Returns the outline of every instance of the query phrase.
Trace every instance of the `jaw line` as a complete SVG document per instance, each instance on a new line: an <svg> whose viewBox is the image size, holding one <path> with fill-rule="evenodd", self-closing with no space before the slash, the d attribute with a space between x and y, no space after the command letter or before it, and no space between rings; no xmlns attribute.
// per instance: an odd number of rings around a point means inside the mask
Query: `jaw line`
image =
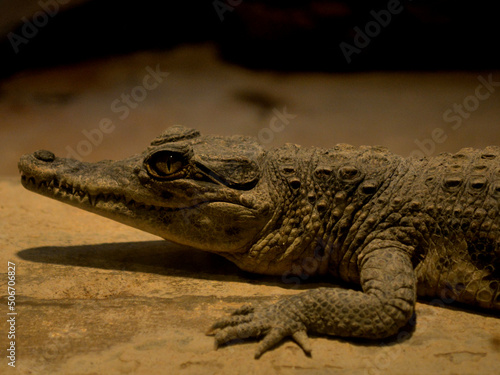
<svg viewBox="0 0 500 375"><path fill-rule="evenodd" d="M162 212L160 211L172 212L195 208L205 203L213 203L211 202L201 202L195 205L190 206L170 207L152 204L147 204L126 196L125 194L115 193L105 193L91 194L87 189L75 186L66 182L58 182L57 178L47 179L43 179L39 181L35 177L27 175L25 172L21 172L21 181L23 186L29 190L50 198L91 211L97 211L100 213L107 208L106 206L112 205L130 210L149 212Z"/></svg>
<svg viewBox="0 0 500 375"><path fill-rule="evenodd" d="M74 186L66 182L59 182L55 177L51 178L45 178L40 180L21 171L21 180L22 184L26 189L42 195L93 213L151 232L140 225L134 220L141 219L150 223L154 217L158 218L158 225L167 224L166 220L168 216L180 211L196 209L213 204L223 204L237 206L249 212L253 211L252 209L235 203L224 201L203 201L190 206L182 206L170 207L152 204L148 204L126 197L126 195L113 193L106 194L102 193L94 194L89 193L86 189Z"/></svg>

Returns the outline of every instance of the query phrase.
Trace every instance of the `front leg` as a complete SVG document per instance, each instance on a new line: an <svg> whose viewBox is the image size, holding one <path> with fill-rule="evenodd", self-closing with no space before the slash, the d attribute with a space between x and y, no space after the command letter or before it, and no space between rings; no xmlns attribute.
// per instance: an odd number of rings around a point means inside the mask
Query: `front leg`
<svg viewBox="0 0 500 375"><path fill-rule="evenodd" d="M256 351L256 358L288 336L292 337L308 355L311 351L307 336L307 332L346 337L358 337L374 339L387 337L396 333L412 316L416 299L416 280L409 254L400 243L389 241L373 241L358 258L358 266L360 270L360 279L363 292L333 288L321 288L310 290L282 300L271 306L256 308L245 306L237 311L230 317L220 320L212 326L211 333L215 334L216 347L233 339L264 336Z"/></svg>

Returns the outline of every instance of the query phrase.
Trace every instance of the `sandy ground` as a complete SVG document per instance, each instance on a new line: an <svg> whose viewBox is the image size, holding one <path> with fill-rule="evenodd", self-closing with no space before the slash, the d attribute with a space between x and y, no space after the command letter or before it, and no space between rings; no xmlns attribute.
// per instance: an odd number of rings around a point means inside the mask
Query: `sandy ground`
<svg viewBox="0 0 500 375"><path fill-rule="evenodd" d="M16 334L16 369L7 368L6 358L1 361L2 373L37 374L148 374L155 373L178 374L385 374L496 374L500 368L500 322L497 317L419 303L416 310L418 318L415 329L410 338L401 341L359 342L316 337L312 339L313 356L308 359L294 342L288 341L258 360L253 360L256 342L240 343L214 350L212 338L203 335L212 322L245 303L274 302L282 295L289 295L319 285L315 283L306 283L295 288L283 283L280 278L267 278L246 274L219 257L192 249L170 244L153 236L23 190L17 179L5 178L0 181L1 211L0 263L4 269L1 282L3 315L7 313L6 280L7 262L15 262L17 315ZM2 318L0 342L7 347L8 323Z"/></svg>
<svg viewBox="0 0 500 375"><path fill-rule="evenodd" d="M210 46L194 48L183 48L167 53L144 53L42 72L25 73L2 83L0 87L0 174L4 175L0 182L0 311L4 314L0 324L0 348L9 348L7 314L7 261L16 264L16 369L9 368L5 356L0 364L1 373L38 374L144 374L149 373L194 374L497 374L500 369L500 322L497 317L421 303L417 304L417 322L411 335L406 340L370 343L321 337L312 338L313 356L308 359L293 342L286 342L257 361L253 359L256 342L240 343L214 351L212 338L203 335L213 321L247 302L270 302L319 284L305 283L294 288L278 279L246 274L219 257L164 242L158 238L25 191L18 181L16 164L20 154L44 148L64 156L72 152L86 160L121 158L142 150L164 127L177 123L198 128L204 133L260 135L260 141L270 147L290 142L328 147L336 143L382 144L403 155L418 152L433 154L467 146L478 147L499 143L500 94L497 86L486 87L481 78L500 81L500 72L323 74L281 74L249 71L219 62ZM167 72L153 89L153 81L145 78L152 70ZM99 124L108 118L115 127L110 131L98 133ZM283 125L280 131L272 127L278 117ZM126 106L123 98L128 95L133 99Z"/></svg>

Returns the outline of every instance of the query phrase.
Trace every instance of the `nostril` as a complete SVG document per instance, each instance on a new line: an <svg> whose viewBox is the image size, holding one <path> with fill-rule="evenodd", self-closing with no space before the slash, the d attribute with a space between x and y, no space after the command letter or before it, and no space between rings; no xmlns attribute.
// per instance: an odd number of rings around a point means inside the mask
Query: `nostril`
<svg viewBox="0 0 500 375"><path fill-rule="evenodd" d="M42 161L49 162L51 162L55 160L55 156L54 153L51 152L46 150L39 150L34 152L34 157Z"/></svg>

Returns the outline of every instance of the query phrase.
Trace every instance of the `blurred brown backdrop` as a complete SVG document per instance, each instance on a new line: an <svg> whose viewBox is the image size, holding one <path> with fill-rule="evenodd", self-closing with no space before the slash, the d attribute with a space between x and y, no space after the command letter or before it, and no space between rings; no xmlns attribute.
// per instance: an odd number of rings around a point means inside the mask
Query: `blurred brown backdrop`
<svg viewBox="0 0 500 375"><path fill-rule="evenodd" d="M150 1L143 2L42 0L13 2L2 0L0 25L2 65L0 87L0 175L17 174L16 162L21 154L44 148L63 156L74 156L93 161L105 158L121 158L141 150L165 127L176 123L197 128L205 133L258 135L268 148L289 142L326 147L342 142L356 144L382 144L403 155L430 155L445 151L455 151L464 146L479 147L499 143L499 63L496 51L500 37L495 6L487 2L447 1L212 1L175 2L165 5ZM152 90L143 88L149 69L169 73ZM270 131L271 119L284 111L289 114L281 131ZM103 119L111 121L112 131L102 132L98 126Z"/></svg>

